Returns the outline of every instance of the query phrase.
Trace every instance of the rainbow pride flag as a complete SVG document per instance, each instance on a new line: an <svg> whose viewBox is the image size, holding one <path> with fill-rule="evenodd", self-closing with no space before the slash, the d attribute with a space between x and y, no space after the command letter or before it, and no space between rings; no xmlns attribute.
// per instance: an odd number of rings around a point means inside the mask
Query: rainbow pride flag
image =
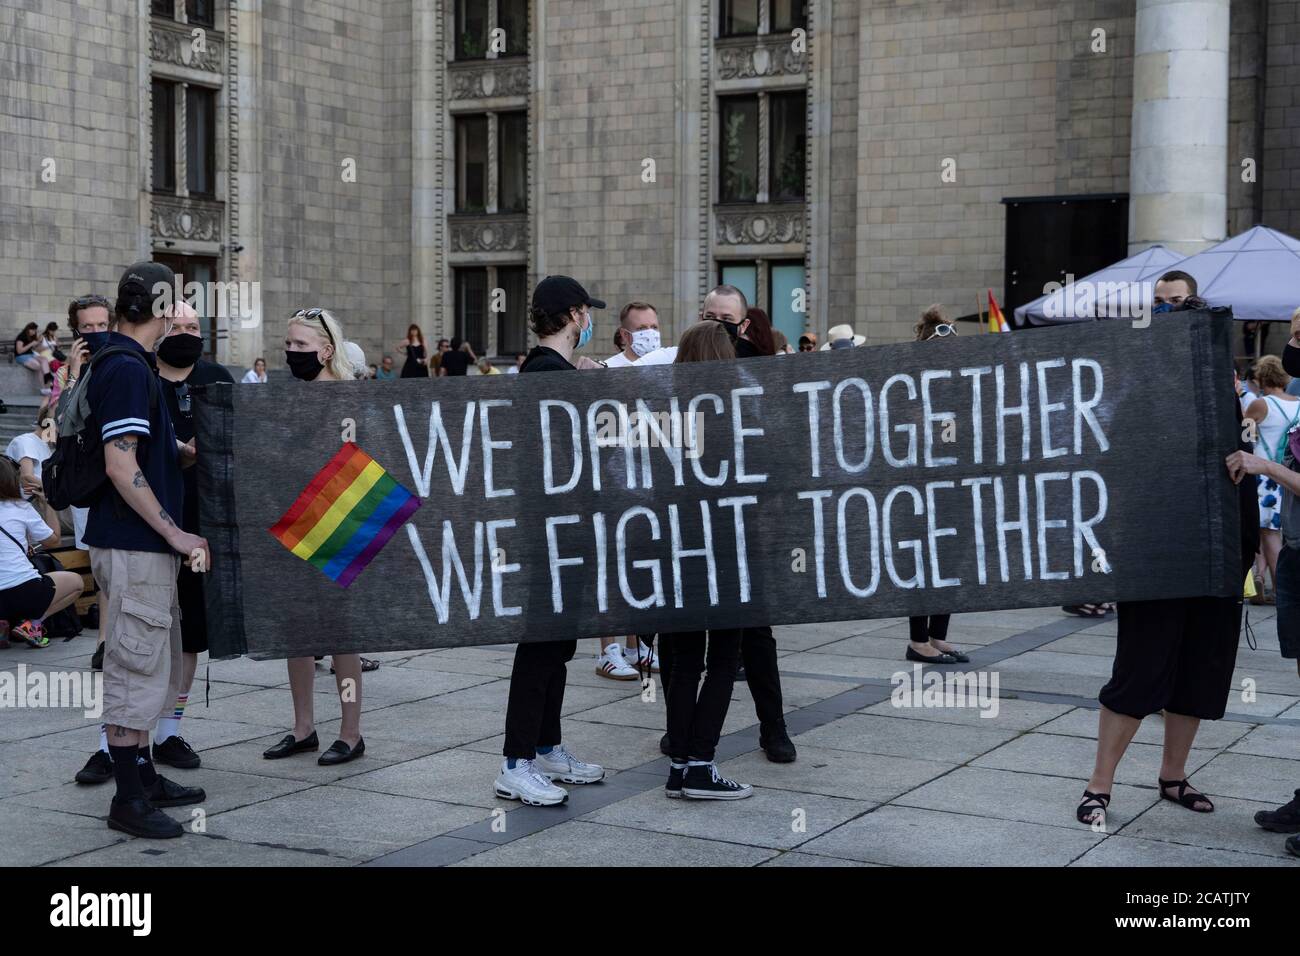
<svg viewBox="0 0 1300 956"><path fill-rule="evenodd" d="M356 445L349 441L312 480L289 509L270 530L271 534L296 556L309 562L342 587L348 587L420 505L421 500L399 484L376 462Z"/></svg>

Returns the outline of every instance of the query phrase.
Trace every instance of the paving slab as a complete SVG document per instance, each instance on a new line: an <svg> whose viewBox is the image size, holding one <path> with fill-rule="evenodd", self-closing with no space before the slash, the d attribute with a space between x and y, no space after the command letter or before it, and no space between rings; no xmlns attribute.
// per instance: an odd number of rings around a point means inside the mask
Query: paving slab
<svg viewBox="0 0 1300 956"><path fill-rule="evenodd" d="M908 719L939 723L966 724L977 726L992 723L996 726L1018 731L1024 731L1040 726L1073 709L1071 705L1002 697L999 701L998 715L994 718L982 718L977 708L927 708L897 707L889 700L865 708L859 713L884 716L901 716Z"/></svg>
<svg viewBox="0 0 1300 956"><path fill-rule="evenodd" d="M1104 838L1083 827L1076 831L1054 827L893 805L882 807L806 843L801 849L817 854L901 866L992 866L1067 865Z"/></svg>
<svg viewBox="0 0 1300 956"><path fill-rule="evenodd" d="M727 777L756 786L832 796L872 803L886 802L952 769L954 765L925 760L804 746L799 748L798 761L793 764L773 764L760 752L751 752L721 763L720 768Z"/></svg>
<svg viewBox="0 0 1300 956"><path fill-rule="evenodd" d="M1059 776L1084 781L1089 777L1095 763L1096 745L1094 741L1079 737L1033 732L1019 737L973 761L972 766ZM1155 787L1160 768L1162 748L1156 745L1132 743L1117 767L1116 781L1132 785ZM1216 750L1194 748L1189 755L1187 766L1189 774L1194 774L1216 756Z"/></svg>
<svg viewBox="0 0 1300 956"><path fill-rule="evenodd" d="M1068 865L1083 867L1137 867L1180 868L1221 867L1230 868L1271 866L1295 866L1297 857L1285 859L1269 855L1210 849L1200 846L1131 838L1118 834L1109 838ZM1285 838L1280 835L1275 835L1279 843Z"/></svg>
<svg viewBox="0 0 1300 956"><path fill-rule="evenodd" d="M938 728L932 723L910 720L896 716L850 714L799 735L795 739L796 745L918 758L949 764L961 764L992 750L1016 736L1019 732L1010 728L998 728L995 718L984 720L981 725L951 724Z"/></svg>
<svg viewBox="0 0 1300 956"><path fill-rule="evenodd" d="M1263 830L1254 823L1254 816L1257 811L1276 809L1279 804L1215 796L1213 813L1196 813L1168 800L1158 800L1145 812L1119 832L1126 837L1196 846L1213 850L1224 850L1293 859L1284 848L1286 836Z"/></svg>
<svg viewBox="0 0 1300 956"><path fill-rule="evenodd" d="M1192 779L1199 790L1213 796L1224 796L1267 802L1276 807L1291 798L1295 789L1300 788L1300 764L1292 760L1238 753L1220 753L1205 764Z"/></svg>
<svg viewBox="0 0 1300 956"><path fill-rule="evenodd" d="M524 837L512 843L483 852L454 865L474 867L491 866L525 867L538 865L570 867L634 867L653 866L683 868L714 866L754 866L774 856L777 851L671 834L660 834L638 829L606 825L574 820Z"/></svg>
<svg viewBox="0 0 1300 956"><path fill-rule="evenodd" d="M1063 715L1036 728L1039 732L1081 737L1095 741L1097 737L1099 711L1091 708L1076 708ZM1202 721L1197 732L1195 744L1198 748L1219 749L1229 747L1249 734L1253 725L1234 721L1221 720L1217 721ZM1143 719L1134 738L1136 743L1163 745L1164 719L1159 713Z"/></svg>

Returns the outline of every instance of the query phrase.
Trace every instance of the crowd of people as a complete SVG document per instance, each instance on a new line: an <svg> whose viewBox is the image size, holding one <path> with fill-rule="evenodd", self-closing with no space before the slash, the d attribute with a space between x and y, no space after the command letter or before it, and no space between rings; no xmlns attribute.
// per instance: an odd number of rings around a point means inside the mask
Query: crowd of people
<svg viewBox="0 0 1300 956"><path fill-rule="evenodd" d="M79 574L42 571L27 559L32 546L55 546L70 527L78 547L87 549L100 594L101 645L94 658L104 675L104 709L99 748L75 777L80 784L116 783L107 825L142 838L177 837L183 830L162 808L200 803L207 795L160 775L156 764L189 770L202 760L179 732L199 656L208 646L200 573L211 561L199 528L191 388L233 378L225 368L204 358L199 317L185 302L158 311L151 290L175 279L166 265L141 261L125 270L113 305L98 295L72 301L67 318L75 341L66 355L58 346L57 330L29 325L15 342L15 359L41 377L41 389L49 398L32 433L18 438L0 462L0 529L14 546L0 551L0 616L19 623L11 633L39 648L41 623L82 594ZM1185 765L1201 721L1224 717L1241 625L1242 597L1204 597L1119 603L1116 656L1111 677L1101 692L1096 763L1075 816L1081 824L1103 825L1117 765L1145 716L1164 714L1164 748L1157 782L1160 796L1195 812L1211 812L1214 804L1190 783ZM759 746L775 764L798 760L785 724L782 687L771 626L660 634L618 635L602 638L595 673L613 680L660 679L667 712L661 751L670 759L665 795L673 799L730 800L751 796L752 786L724 777L714 760L736 681L747 683L759 721ZM1243 443L1225 461L1226 474L1239 486L1243 578L1257 559L1273 582L1282 656L1300 658L1300 405L1291 376L1300 375L1300 315L1298 309L1283 357L1262 359L1238 394ZM609 358L587 358L601 302L572 277L548 276L533 291L528 320L537 344L507 370L519 374L740 359L796 353L763 311L730 284L712 289L675 347L663 345L657 308L640 299L622 306ZM492 786L499 797L538 806L562 805L569 796L563 785L596 784L606 771L568 750L561 725L568 665L576 653L577 640L523 642L516 647L507 700L502 764ZM413 323L397 350L405 356L399 372L391 354L372 366L327 309L305 307L287 318L284 361L292 377L305 383L502 373L459 338L440 339L430 353L421 329ZM63 520L46 499L41 470L54 441L50 415L62 434L87 432L102 449L102 490ZM363 755L361 676L379 665L356 654L336 654L331 661L343 707L339 737L317 759L323 765L346 763ZM280 760L320 750L313 710L316 659L287 660L293 727L262 756ZM971 658L948 640L949 614L911 617L904 658L922 664L966 664ZM1175 270L1155 285L1156 312L1201 308L1194 277ZM866 340L849 325L836 325L821 346L813 332L799 336L797 353L861 347ZM915 326L916 341L954 341L958 327L933 305ZM1256 818L1259 825L1279 832L1300 833L1300 795ZM259 358L242 381L266 383L266 361Z"/></svg>

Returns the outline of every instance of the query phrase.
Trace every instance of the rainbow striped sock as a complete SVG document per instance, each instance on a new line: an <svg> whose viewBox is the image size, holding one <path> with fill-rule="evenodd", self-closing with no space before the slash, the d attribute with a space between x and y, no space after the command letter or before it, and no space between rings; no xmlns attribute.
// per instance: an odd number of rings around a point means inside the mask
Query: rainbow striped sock
<svg viewBox="0 0 1300 956"><path fill-rule="evenodd" d="M162 718L158 721L155 734L155 740L161 743L173 736L178 736L180 725L188 700L188 694L179 694L176 699L175 707L171 716L167 718Z"/></svg>

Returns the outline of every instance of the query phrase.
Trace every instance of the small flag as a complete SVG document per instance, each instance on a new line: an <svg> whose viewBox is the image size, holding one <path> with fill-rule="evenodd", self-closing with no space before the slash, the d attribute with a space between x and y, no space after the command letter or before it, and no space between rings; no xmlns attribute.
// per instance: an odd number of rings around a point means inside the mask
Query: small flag
<svg viewBox="0 0 1300 956"><path fill-rule="evenodd" d="M348 587L420 505L420 499L396 482L379 464L352 442L348 442L312 480L270 532L285 548L313 565L344 588Z"/></svg>
<svg viewBox="0 0 1300 956"><path fill-rule="evenodd" d="M1009 332L1010 328L1004 318L990 288L988 291L989 309L988 320L988 331L993 332Z"/></svg>

